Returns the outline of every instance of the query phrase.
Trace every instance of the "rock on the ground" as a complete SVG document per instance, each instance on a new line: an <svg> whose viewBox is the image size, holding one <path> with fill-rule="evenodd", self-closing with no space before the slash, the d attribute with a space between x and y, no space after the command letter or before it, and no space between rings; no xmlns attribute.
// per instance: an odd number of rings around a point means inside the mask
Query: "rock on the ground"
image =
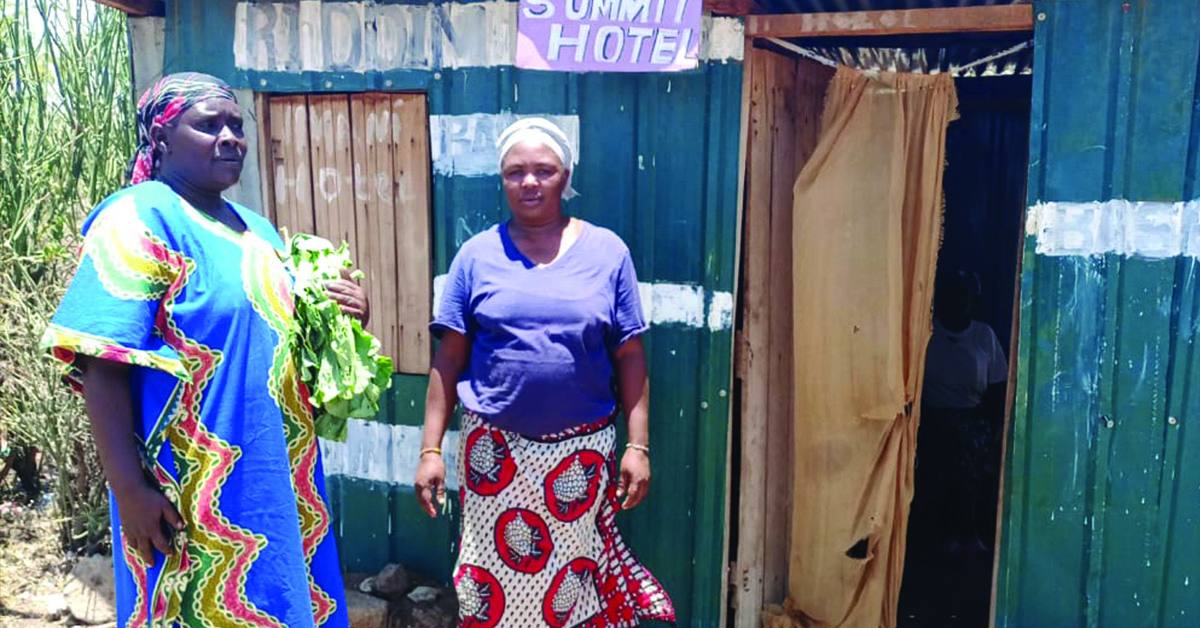
<svg viewBox="0 0 1200 628"><path fill-rule="evenodd" d="M407 623L407 628L450 628L454 625L457 618L446 609L440 606L418 606L412 609L411 620Z"/></svg>
<svg viewBox="0 0 1200 628"><path fill-rule="evenodd" d="M67 614L69 610L65 596L61 592L40 596L39 603L41 613L52 620L57 619Z"/></svg>
<svg viewBox="0 0 1200 628"><path fill-rule="evenodd" d="M374 578L374 589L371 593L389 599L397 599L404 595L409 589L409 576L403 566L396 564L387 564Z"/></svg>
<svg viewBox="0 0 1200 628"><path fill-rule="evenodd" d="M439 591L431 587L424 586L416 588L406 596L413 602L418 604L423 603L427 603L435 601L439 595Z"/></svg>
<svg viewBox="0 0 1200 628"><path fill-rule="evenodd" d="M346 589L356 589L362 591L361 586L364 581L373 576L373 574L357 572L346 572L343 577L344 584Z"/></svg>
<svg viewBox="0 0 1200 628"><path fill-rule="evenodd" d="M346 601L350 628L387 628L388 605L385 601L354 590L346 590Z"/></svg>
<svg viewBox="0 0 1200 628"><path fill-rule="evenodd" d="M110 623L116 621L114 576L111 557L92 556L80 558L68 577L63 591L68 609L73 617L81 623L94 625Z"/></svg>

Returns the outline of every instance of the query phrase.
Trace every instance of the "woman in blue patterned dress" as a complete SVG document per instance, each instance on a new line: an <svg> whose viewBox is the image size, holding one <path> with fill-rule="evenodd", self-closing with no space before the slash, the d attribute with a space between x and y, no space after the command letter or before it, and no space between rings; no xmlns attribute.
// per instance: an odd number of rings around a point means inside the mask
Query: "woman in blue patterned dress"
<svg viewBox="0 0 1200 628"><path fill-rule="evenodd" d="M283 243L269 221L220 195L239 179L246 148L240 111L229 85L207 75L186 73L164 77L138 102L139 149L131 171L131 185L107 198L85 219L81 262L42 342L68 369L68 379L81 390L110 489L118 616L121 627L176 625L281 628L348 625L342 581L325 498L323 474L310 408L291 352L292 280L281 256ZM368 306L361 286L338 280L328 290L347 313L365 320Z"/></svg>

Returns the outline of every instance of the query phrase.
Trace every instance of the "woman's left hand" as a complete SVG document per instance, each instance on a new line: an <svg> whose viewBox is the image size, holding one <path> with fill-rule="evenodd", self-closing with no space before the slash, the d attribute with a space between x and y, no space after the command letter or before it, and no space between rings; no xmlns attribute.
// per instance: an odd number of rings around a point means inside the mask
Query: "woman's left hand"
<svg viewBox="0 0 1200 628"><path fill-rule="evenodd" d="M620 481L618 486L617 495L618 500L622 500L621 509L626 510L634 508L643 500L648 492L651 476L649 456L645 452L629 447L622 458L620 470Z"/></svg>
<svg viewBox="0 0 1200 628"><path fill-rule="evenodd" d="M342 312L360 321L364 326L368 323L370 314L368 298L364 289L352 279L349 270L343 270L341 279L326 282L325 286L328 296L337 303Z"/></svg>

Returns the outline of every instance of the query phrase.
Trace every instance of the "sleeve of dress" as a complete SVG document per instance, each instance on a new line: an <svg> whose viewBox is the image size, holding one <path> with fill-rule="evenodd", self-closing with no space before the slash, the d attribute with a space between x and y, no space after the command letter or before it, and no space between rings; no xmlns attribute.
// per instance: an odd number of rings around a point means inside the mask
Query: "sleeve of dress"
<svg viewBox="0 0 1200 628"><path fill-rule="evenodd" d="M623 257L616 276L615 295L614 322L610 340L611 349L616 349L629 340L646 332L649 328L641 303L636 272L630 253L626 248L622 253Z"/></svg>
<svg viewBox="0 0 1200 628"><path fill-rule="evenodd" d="M429 327L434 336L440 338L447 329L467 336L472 328L472 317L470 312L471 290L468 269L469 251L461 249L452 261L448 274L441 285L440 298L435 302L436 312ZM439 291L435 285L435 293Z"/></svg>
<svg viewBox="0 0 1200 628"><path fill-rule="evenodd" d="M75 367L77 356L85 355L162 371L190 382L189 372L165 337L173 337L164 309L170 307L185 284L192 262L167 244L164 224L151 212L139 211L137 194L125 193L110 198L94 212L85 225L79 265L60 304L42 338L41 347L65 365L67 381L79 390L78 371Z"/></svg>
<svg viewBox="0 0 1200 628"><path fill-rule="evenodd" d="M988 384L990 385L1007 381L1009 373L1008 365L1004 351L996 335L989 325L986 328L988 337L990 342L990 352L988 367Z"/></svg>

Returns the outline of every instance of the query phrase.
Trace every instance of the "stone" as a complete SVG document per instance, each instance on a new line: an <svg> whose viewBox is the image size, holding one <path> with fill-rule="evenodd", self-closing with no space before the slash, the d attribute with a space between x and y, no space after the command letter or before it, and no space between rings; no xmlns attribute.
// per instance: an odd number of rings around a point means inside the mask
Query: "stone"
<svg viewBox="0 0 1200 628"><path fill-rule="evenodd" d="M69 610L65 596L60 593L56 593L41 596L39 600L40 612L46 617L52 620L60 618L67 614Z"/></svg>
<svg viewBox="0 0 1200 628"><path fill-rule="evenodd" d="M356 572L346 572L343 577L345 588L350 589L356 589L361 591L360 585L366 580L375 574Z"/></svg>
<svg viewBox="0 0 1200 628"><path fill-rule="evenodd" d="M410 580L408 573L403 566L396 564L387 564L374 578L374 590L370 593L389 599L397 599L401 597L409 590Z"/></svg>
<svg viewBox="0 0 1200 628"><path fill-rule="evenodd" d="M408 599L417 604L434 602L441 593L433 587L423 586L416 588L407 595Z"/></svg>
<svg viewBox="0 0 1200 628"><path fill-rule="evenodd" d="M63 592L70 614L80 623L92 625L104 624L116 621L114 572L111 557L99 556L90 556L79 559L67 579Z"/></svg>
<svg viewBox="0 0 1200 628"><path fill-rule="evenodd" d="M410 628L451 628L455 623L457 618L455 614L450 614L446 609L439 606L418 606L413 608L411 618L407 625Z"/></svg>
<svg viewBox="0 0 1200 628"><path fill-rule="evenodd" d="M346 601L350 628L387 628L388 606L386 601L362 593L354 590L346 590Z"/></svg>

